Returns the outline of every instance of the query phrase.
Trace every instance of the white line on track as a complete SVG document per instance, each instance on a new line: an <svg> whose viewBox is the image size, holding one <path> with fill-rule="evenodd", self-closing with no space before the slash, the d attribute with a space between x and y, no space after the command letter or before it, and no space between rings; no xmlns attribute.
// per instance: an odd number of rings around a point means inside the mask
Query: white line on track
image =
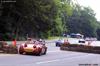
<svg viewBox="0 0 100 66"><path fill-rule="evenodd" d="M93 55L91 54L85 54L87 55L83 55L71 57L67 58L68 57L60 59L56 59L44 61L36 62L36 64L42 64L55 62L64 60L68 60L75 59L83 57L90 55Z"/></svg>
<svg viewBox="0 0 100 66"><path fill-rule="evenodd" d="M0 56L15 56L17 54L0 54Z"/></svg>
<svg viewBox="0 0 100 66"><path fill-rule="evenodd" d="M36 62L36 64L38 64L49 63L53 62L60 61L60 59L56 59L56 60L45 61L41 62Z"/></svg>
<svg viewBox="0 0 100 66"><path fill-rule="evenodd" d="M49 53L56 52L60 52L60 50L57 50L53 51L46 51Z"/></svg>

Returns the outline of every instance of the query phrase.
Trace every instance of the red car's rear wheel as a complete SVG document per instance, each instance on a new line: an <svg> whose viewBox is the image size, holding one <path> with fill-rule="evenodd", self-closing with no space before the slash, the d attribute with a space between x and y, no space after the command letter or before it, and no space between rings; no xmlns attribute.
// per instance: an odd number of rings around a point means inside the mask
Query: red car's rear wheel
<svg viewBox="0 0 100 66"><path fill-rule="evenodd" d="M38 50L37 55L40 56L42 55L42 48L38 48Z"/></svg>
<svg viewBox="0 0 100 66"><path fill-rule="evenodd" d="M45 50L43 54L45 55L47 51L47 48L45 48Z"/></svg>
<svg viewBox="0 0 100 66"><path fill-rule="evenodd" d="M21 51L19 51L19 54L23 54L23 52Z"/></svg>
<svg viewBox="0 0 100 66"><path fill-rule="evenodd" d="M22 47L20 47L19 50L19 54L23 54L24 52Z"/></svg>

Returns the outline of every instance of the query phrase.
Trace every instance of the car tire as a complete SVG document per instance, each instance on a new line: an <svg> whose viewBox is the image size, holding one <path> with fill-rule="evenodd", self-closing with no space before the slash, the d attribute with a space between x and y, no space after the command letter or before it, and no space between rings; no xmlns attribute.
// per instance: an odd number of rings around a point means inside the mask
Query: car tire
<svg viewBox="0 0 100 66"><path fill-rule="evenodd" d="M42 50L41 48L37 54L35 55L40 56L42 55Z"/></svg>
<svg viewBox="0 0 100 66"><path fill-rule="evenodd" d="M24 54L22 53L24 52L19 50L19 54Z"/></svg>
<svg viewBox="0 0 100 66"><path fill-rule="evenodd" d="M19 51L19 54L23 54L24 53L22 49L20 47L18 51Z"/></svg>
<svg viewBox="0 0 100 66"><path fill-rule="evenodd" d="M56 43L56 48L58 45L58 43Z"/></svg>
<svg viewBox="0 0 100 66"><path fill-rule="evenodd" d="M42 54L42 52L40 52L39 51L38 56L41 56Z"/></svg>
<svg viewBox="0 0 100 66"><path fill-rule="evenodd" d="M56 43L56 48L58 46Z"/></svg>
<svg viewBox="0 0 100 66"><path fill-rule="evenodd" d="M46 55L47 50L46 48L43 54L44 55Z"/></svg>

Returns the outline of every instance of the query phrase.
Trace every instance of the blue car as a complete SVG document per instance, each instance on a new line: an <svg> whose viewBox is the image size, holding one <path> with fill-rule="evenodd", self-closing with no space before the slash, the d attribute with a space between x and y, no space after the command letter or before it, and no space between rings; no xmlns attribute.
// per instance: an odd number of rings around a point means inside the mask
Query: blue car
<svg viewBox="0 0 100 66"><path fill-rule="evenodd" d="M60 45L64 43L64 39L59 39L59 40L55 42L56 46L62 46Z"/></svg>

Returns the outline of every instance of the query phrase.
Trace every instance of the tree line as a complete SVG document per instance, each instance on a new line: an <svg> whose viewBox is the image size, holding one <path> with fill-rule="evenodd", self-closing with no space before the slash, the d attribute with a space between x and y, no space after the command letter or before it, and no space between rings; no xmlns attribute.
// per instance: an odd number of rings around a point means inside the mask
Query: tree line
<svg viewBox="0 0 100 66"><path fill-rule="evenodd" d="M87 7L84 7L74 3L70 0L16 0L16 3L15 0L10 0L13 2L3 2L9 0L2 0L0 3L0 40L12 40L16 38L17 40L21 40L27 38L27 37L42 38L48 38L50 36L60 36L64 33L79 33L83 34L87 37L95 37L100 38L100 31L99 33L100 28L99 26L100 24L95 17L95 13L94 12L91 8Z"/></svg>

